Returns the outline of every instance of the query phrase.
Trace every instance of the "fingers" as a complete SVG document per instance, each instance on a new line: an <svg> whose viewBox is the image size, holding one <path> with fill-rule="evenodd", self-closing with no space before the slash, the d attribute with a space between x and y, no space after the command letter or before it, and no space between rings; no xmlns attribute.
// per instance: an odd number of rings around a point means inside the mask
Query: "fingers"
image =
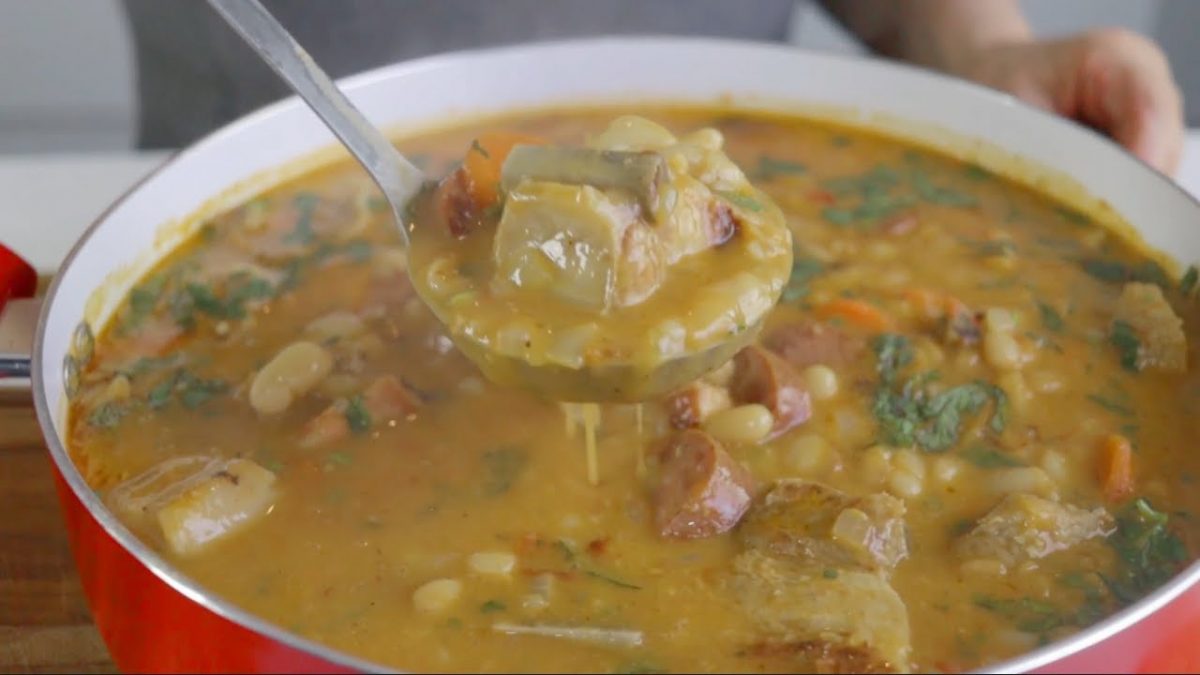
<svg viewBox="0 0 1200 675"><path fill-rule="evenodd" d="M1101 128L1135 155L1158 170L1171 174L1177 168L1183 144L1184 130L1181 96L1165 58L1156 45L1129 31L1107 30L1082 36L1080 44L1082 50L1080 71L1083 114L1087 121Z"/></svg>

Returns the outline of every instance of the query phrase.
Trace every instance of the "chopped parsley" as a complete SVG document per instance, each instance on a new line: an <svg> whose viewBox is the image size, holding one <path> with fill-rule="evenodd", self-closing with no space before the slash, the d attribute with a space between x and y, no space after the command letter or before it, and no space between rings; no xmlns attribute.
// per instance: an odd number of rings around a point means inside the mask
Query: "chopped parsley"
<svg viewBox="0 0 1200 675"><path fill-rule="evenodd" d="M751 174L756 178L762 180L770 180L781 175L802 175L807 172L807 167L802 163L786 160L779 159L764 155L760 157L757 166Z"/></svg>
<svg viewBox="0 0 1200 675"><path fill-rule="evenodd" d="M357 395L349 400L344 413L348 425L351 431L357 434L364 433L370 429L372 425L372 419L370 413L367 409L361 395Z"/></svg>
<svg viewBox="0 0 1200 675"><path fill-rule="evenodd" d="M489 497L496 497L509 491L524 469L528 461L527 453L522 449L514 447L501 447L484 453L482 459L486 472L487 477L482 487L483 495Z"/></svg>
<svg viewBox="0 0 1200 675"><path fill-rule="evenodd" d="M1089 275L1098 280L1113 283L1123 283L1129 281L1137 281L1156 284L1165 289L1171 285L1164 269L1153 261L1145 261L1134 266L1115 260L1103 258L1086 258L1078 261L1082 268Z"/></svg>
<svg viewBox="0 0 1200 675"><path fill-rule="evenodd" d="M507 609L507 606L502 602L493 599L485 602L480 605L480 612L485 614L501 612Z"/></svg>
<svg viewBox="0 0 1200 675"><path fill-rule="evenodd" d="M754 212L762 211L763 207L762 204L750 196L735 192L723 190L718 190L717 193L726 200L738 207L744 210Z"/></svg>
<svg viewBox="0 0 1200 675"><path fill-rule="evenodd" d="M789 280L782 293L781 299L785 302L792 303L798 301L809 293L808 283L823 272L825 268L824 264L816 259L798 256L794 258Z"/></svg>
<svg viewBox="0 0 1200 675"><path fill-rule="evenodd" d="M922 200L932 203L946 206L964 208L975 207L978 203L978 199L972 195L942 186L938 186L933 183L926 172L914 166L911 173L911 177L913 189Z"/></svg>
<svg viewBox="0 0 1200 675"><path fill-rule="evenodd" d="M1147 593L1162 585L1180 571L1189 559L1188 553L1181 539L1168 528L1169 515L1155 510L1147 500L1139 497L1117 513L1117 530L1108 540L1121 562L1121 568L1114 578L1104 578L1107 587L1120 602L1127 604L1137 600Z"/></svg>
<svg viewBox="0 0 1200 675"><path fill-rule="evenodd" d="M964 449L961 453L963 457L977 466L985 469L1018 467L1025 466L1024 462L1007 454L995 447L985 444L977 444Z"/></svg>
<svg viewBox="0 0 1200 675"><path fill-rule="evenodd" d="M1189 295L1195 290L1200 279L1200 271L1195 265L1191 265L1187 269L1180 282L1180 290L1184 295Z"/></svg>
<svg viewBox="0 0 1200 675"><path fill-rule="evenodd" d="M1127 371L1140 372L1139 358L1141 343L1139 338L1132 326L1126 322L1119 320L1113 320L1110 330L1109 341L1117 350L1121 366Z"/></svg>
<svg viewBox="0 0 1200 675"><path fill-rule="evenodd" d="M1056 333L1062 332L1064 325L1064 321L1061 315L1051 306L1043 302L1038 302L1038 308L1042 324L1046 329Z"/></svg>
<svg viewBox="0 0 1200 675"><path fill-rule="evenodd" d="M485 158L490 158L491 157L488 151L479 143L478 139L473 139L471 145L471 150L478 153Z"/></svg>
<svg viewBox="0 0 1200 675"><path fill-rule="evenodd" d="M90 426L109 429L116 427L122 419L130 410L128 406L120 403L110 401L102 404L94 409L89 415L87 421Z"/></svg>
<svg viewBox="0 0 1200 675"><path fill-rule="evenodd" d="M284 242L305 245L312 243L317 237L311 225L320 199L316 194L309 192L301 192L294 197L293 204L298 212L297 220L292 232L284 238Z"/></svg>
<svg viewBox="0 0 1200 675"><path fill-rule="evenodd" d="M1006 425L1007 398L1003 391L994 385L979 381L954 386L935 394L927 386L939 376L934 370L913 376L897 387L899 371L912 360L911 348L906 338L893 334L883 334L874 343L881 383L876 391L872 410L879 424L882 442L898 446L917 446L928 452L943 452L957 444L964 419L980 411L991 401L994 405L989 427L994 432L1001 433Z"/></svg>
<svg viewBox="0 0 1200 675"><path fill-rule="evenodd" d="M228 383L219 379L206 379L196 376L185 369L179 368L151 388L147 395L146 404L151 410L158 410L168 406L174 395L184 407L190 410L199 408L213 398L228 391Z"/></svg>

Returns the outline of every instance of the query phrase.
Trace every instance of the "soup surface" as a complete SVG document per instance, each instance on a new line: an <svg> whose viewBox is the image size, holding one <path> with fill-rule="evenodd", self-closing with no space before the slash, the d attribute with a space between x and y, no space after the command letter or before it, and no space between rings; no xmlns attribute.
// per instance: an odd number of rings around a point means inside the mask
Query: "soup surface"
<svg viewBox="0 0 1200 675"><path fill-rule="evenodd" d="M456 349L407 281L405 256L381 199L357 166L334 165L277 188L216 218L137 286L96 345L72 404L69 449L86 478L133 531L206 588L292 632L390 667L420 670L651 672L692 671L960 671L1010 657L1078 631L1144 596L1192 560L1200 543L1196 410L1200 383L1186 365L1196 362L1195 272L1177 281L1129 244L1077 212L975 167L862 131L712 109L662 108L639 112L680 134L709 125L723 133L727 153L785 212L796 245L791 278L758 341L728 364L665 400L601 408L567 406L490 384ZM599 131L624 109L527 113L403 139L398 145L437 176L451 172L481 132L518 132L566 143ZM588 483L584 428L596 430L598 485Z"/></svg>

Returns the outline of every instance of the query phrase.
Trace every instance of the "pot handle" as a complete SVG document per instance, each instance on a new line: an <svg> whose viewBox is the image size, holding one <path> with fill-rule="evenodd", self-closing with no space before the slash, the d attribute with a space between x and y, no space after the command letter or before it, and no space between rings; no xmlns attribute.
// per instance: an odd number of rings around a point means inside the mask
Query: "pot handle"
<svg viewBox="0 0 1200 675"><path fill-rule="evenodd" d="M14 390L28 392L30 387L32 343L41 301L34 298L38 284L37 274L33 267L14 252L0 243L0 393Z"/></svg>

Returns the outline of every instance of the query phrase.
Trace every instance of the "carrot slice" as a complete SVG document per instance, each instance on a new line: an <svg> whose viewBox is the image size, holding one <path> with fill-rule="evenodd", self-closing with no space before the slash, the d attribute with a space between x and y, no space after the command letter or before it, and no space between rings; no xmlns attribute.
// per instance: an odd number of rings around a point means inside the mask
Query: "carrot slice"
<svg viewBox="0 0 1200 675"><path fill-rule="evenodd" d="M502 166L513 146L525 144L545 144L545 140L533 136L511 132L494 131L482 134L474 140L463 161L462 166L468 182L470 193L477 209L484 209L498 202Z"/></svg>
<svg viewBox="0 0 1200 675"><path fill-rule="evenodd" d="M968 306L953 295L939 291L922 288L915 288L902 291L901 296L925 319L937 319L947 316L955 316L959 314L970 312Z"/></svg>
<svg viewBox="0 0 1200 675"><path fill-rule="evenodd" d="M1101 444L1097 472L1101 490L1106 500L1111 503L1121 502L1131 496L1134 490L1134 481L1132 461L1132 447L1130 441L1122 435L1112 434L1105 437Z"/></svg>
<svg viewBox="0 0 1200 675"><path fill-rule="evenodd" d="M847 298L837 298L817 307L816 312L817 316L823 319L840 318L850 323L875 332L882 332L888 330L891 326L891 320L883 311L864 301Z"/></svg>

